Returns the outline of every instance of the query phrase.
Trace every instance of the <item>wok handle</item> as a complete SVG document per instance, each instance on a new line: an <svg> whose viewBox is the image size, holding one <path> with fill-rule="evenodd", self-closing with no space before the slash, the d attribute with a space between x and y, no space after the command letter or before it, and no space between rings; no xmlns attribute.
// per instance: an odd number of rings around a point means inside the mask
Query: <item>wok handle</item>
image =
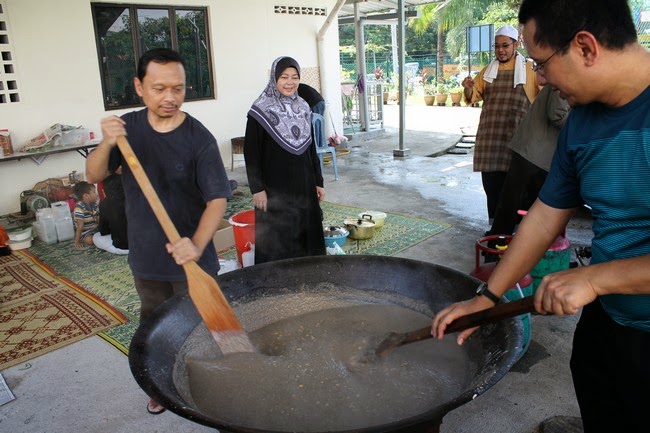
<svg viewBox="0 0 650 433"><path fill-rule="evenodd" d="M499 304L494 307L472 313L458 318L448 325L444 334L462 331L471 328L495 322L523 314L535 312L534 301L534 296L531 295L517 300ZM401 344L406 344L432 337L431 332L431 325L417 330L406 333Z"/></svg>
<svg viewBox="0 0 650 433"><path fill-rule="evenodd" d="M133 174L143 193L154 213L169 241L172 243L180 239L180 235L169 216L160 199L153 187L148 177L134 153L132 148L127 140L124 136L117 137L117 145Z"/></svg>

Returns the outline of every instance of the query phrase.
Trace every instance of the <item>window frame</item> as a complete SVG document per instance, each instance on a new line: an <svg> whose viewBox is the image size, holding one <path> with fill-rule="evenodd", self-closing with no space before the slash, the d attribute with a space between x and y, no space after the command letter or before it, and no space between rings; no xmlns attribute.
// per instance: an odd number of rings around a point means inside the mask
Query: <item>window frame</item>
<svg viewBox="0 0 650 433"><path fill-rule="evenodd" d="M132 78L137 75L137 66L139 58L144 52L142 45L141 30L138 18L138 10L166 10L170 21L169 34L171 49L179 52L179 45L177 19L177 12L202 12L204 16L205 49L208 75L209 93L204 96L189 98L186 91L185 102L202 101L215 99L215 85L211 47L211 37L209 25L209 11L207 6L137 4L127 3L91 2L91 9L94 33L104 108L107 111L145 106L142 102L113 105L109 102L112 89L108 88L108 77L103 63L104 49L102 45L102 37L99 33L98 24L98 8L120 8L128 12L129 18L131 42L133 51L134 73Z"/></svg>

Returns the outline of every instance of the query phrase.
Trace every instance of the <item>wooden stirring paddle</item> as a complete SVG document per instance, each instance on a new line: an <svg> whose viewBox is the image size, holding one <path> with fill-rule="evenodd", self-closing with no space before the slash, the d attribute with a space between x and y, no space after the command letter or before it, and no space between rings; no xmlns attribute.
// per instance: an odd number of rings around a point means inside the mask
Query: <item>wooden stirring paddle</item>
<svg viewBox="0 0 650 433"><path fill-rule="evenodd" d="M254 352L255 350L253 346L214 278L208 275L196 262L192 261L182 265L187 278L190 297L208 329L224 354L238 352ZM181 238L140 163L125 136L119 136L117 140L117 145L127 163L167 237L172 244Z"/></svg>
<svg viewBox="0 0 650 433"><path fill-rule="evenodd" d="M495 322L523 314L535 312L534 301L534 296L529 296L518 300L499 304L494 307L459 317L447 326L445 330L445 334L462 331L471 328ZM361 362L368 362L386 355L391 351L400 346L432 337L431 332L431 325L414 331L403 333L391 332L385 335L378 345L371 349L361 358Z"/></svg>

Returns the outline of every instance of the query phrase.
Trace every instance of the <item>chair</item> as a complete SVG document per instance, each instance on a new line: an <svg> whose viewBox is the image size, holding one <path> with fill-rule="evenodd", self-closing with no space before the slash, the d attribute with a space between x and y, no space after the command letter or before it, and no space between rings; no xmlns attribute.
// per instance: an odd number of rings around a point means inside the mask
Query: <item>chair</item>
<svg viewBox="0 0 650 433"><path fill-rule="evenodd" d="M332 163L334 168L335 180L339 180L336 157L336 148L327 144L325 132L324 117L317 113L312 113L312 122L314 142L315 142L317 155L318 155L321 167L321 171L323 172L323 155L330 152L332 156Z"/></svg>

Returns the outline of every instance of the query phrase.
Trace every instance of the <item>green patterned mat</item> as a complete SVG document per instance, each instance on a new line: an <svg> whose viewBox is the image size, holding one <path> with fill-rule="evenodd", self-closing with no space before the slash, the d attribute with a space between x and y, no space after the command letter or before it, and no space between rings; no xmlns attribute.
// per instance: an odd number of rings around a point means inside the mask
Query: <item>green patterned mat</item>
<svg viewBox="0 0 650 433"><path fill-rule="evenodd" d="M392 256L428 238L449 228L449 224L435 222L428 220L391 213L387 213L387 217L382 228L375 230L375 234L372 238L365 240L356 240L348 239L343 247L344 252L348 254ZM320 202L324 217L323 226L342 225L346 218L356 218L364 209L336 204L328 202ZM240 188L244 194L229 200L226 219L235 214L252 208L252 198L249 191L244 188ZM236 259L236 249L233 247L220 252L220 256L226 259Z"/></svg>
<svg viewBox="0 0 650 433"><path fill-rule="evenodd" d="M114 255L96 248L76 250L72 241L61 242L51 246L36 240L30 249L33 254L60 274L68 278L101 298L116 308L128 318L128 322L99 334L104 339L126 354L132 337L138 325L140 303L127 262L127 256ZM384 227L375 231L375 235L371 239L357 241L349 239L343 247L345 254L394 255L450 227L450 225L391 213L387 213ZM320 204L324 213L324 225L342 225L344 219L357 216L363 209L324 202ZM252 208L250 191L243 191L243 195L236 196L229 200L225 218ZM236 260L236 248L232 247L219 252L220 257L229 260Z"/></svg>
<svg viewBox="0 0 650 433"><path fill-rule="evenodd" d="M353 240L348 238L342 249L347 254L356 254L392 256L430 237L447 229L450 225L417 218L390 213L387 214L383 227L376 229L372 238L365 240ZM327 202L321 202L324 215L323 225L343 225L343 221L348 218L356 218L364 209L339 205Z"/></svg>
<svg viewBox="0 0 650 433"><path fill-rule="evenodd" d="M98 334L124 353L128 355L128 347L139 322L140 302L134 286L133 277L127 263L127 256L112 254L97 248L89 248L82 250L75 249L73 240L50 245L36 240L29 250L57 272L93 293L116 308L128 318L128 322Z"/></svg>

